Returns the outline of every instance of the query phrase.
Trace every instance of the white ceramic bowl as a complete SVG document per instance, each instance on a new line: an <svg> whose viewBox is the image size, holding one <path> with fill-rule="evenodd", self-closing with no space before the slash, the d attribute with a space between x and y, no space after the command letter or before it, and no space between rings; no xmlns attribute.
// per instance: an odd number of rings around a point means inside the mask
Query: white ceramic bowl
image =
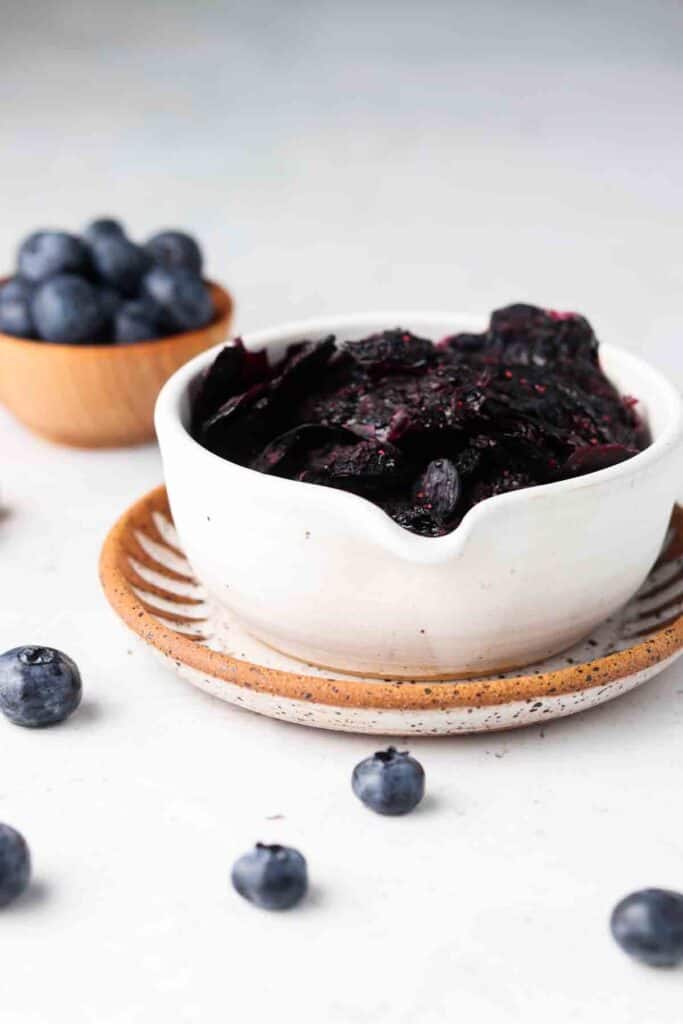
<svg viewBox="0 0 683 1024"><path fill-rule="evenodd" d="M479 674L538 661L576 642L629 599L646 578L661 548L680 482L683 412L680 396L665 378L632 354L606 344L600 348L603 367L621 393L637 395L652 432L653 445L630 460L586 476L497 496L472 508L455 531L441 538L423 538L401 528L374 504L344 491L267 476L226 461L203 448L188 434L190 381L214 358L220 346L199 355L175 373L162 390L156 407L156 422L172 514L186 554L214 600L229 607L255 636L276 648L309 662L351 672L410 678ZM455 331L483 331L487 318L445 313L391 313L310 320L248 335L243 341L249 349L267 348L273 361L294 341L334 334L340 339L357 339L395 324L436 340Z"/></svg>

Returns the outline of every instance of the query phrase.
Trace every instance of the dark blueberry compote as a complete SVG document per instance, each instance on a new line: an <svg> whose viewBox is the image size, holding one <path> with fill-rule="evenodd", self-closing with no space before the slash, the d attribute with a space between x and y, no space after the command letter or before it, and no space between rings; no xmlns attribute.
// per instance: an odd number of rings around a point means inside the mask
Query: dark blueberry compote
<svg viewBox="0 0 683 1024"><path fill-rule="evenodd" d="M603 373L598 358L598 342L590 324L582 315L517 304L493 312L486 332L455 334L436 343L396 327L354 342L330 337L318 342L304 341L290 346L280 364L270 368L264 352L247 352L240 340L223 350L194 387L192 429L195 439L215 454L263 473L347 490L374 502L404 528L431 538L451 532L474 505L492 496L597 471L630 458L649 444L649 433L632 397L621 396Z"/></svg>

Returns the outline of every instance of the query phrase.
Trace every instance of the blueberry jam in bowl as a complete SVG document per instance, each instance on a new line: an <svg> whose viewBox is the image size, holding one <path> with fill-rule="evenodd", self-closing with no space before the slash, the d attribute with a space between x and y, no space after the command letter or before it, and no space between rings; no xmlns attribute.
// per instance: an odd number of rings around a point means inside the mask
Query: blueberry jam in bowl
<svg viewBox="0 0 683 1024"><path fill-rule="evenodd" d="M303 661L357 674L407 678L449 678L523 666L573 645L630 598L647 576L661 548L678 491L683 423L681 399L666 379L638 358L612 345L599 345L586 319L517 305L496 312L491 318L449 313L391 313L318 319L252 334L229 347L208 350L175 373L161 392L155 418L172 512L185 553L215 601L226 606L262 641Z"/></svg>

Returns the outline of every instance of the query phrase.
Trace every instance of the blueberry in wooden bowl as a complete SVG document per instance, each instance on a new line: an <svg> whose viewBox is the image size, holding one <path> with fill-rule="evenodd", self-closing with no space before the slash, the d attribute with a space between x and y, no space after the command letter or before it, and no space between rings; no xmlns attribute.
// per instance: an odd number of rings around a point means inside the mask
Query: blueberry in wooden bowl
<svg viewBox="0 0 683 1024"><path fill-rule="evenodd" d="M202 254L194 238L180 231L156 233L143 247L130 240L120 222L103 217L89 225L80 237L59 231L34 231L19 247L14 275L0 284L0 401L32 431L54 442L88 448L123 446L146 442L154 438L153 409L159 391L169 376L189 359L228 337L234 304L227 290L202 276Z"/></svg>

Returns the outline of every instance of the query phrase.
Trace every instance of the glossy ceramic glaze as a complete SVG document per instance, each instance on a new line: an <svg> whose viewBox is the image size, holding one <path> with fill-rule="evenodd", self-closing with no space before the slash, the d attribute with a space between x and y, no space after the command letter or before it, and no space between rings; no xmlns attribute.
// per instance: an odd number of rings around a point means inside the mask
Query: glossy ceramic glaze
<svg viewBox="0 0 683 1024"><path fill-rule="evenodd" d="M622 393L638 395L653 434L653 444L631 460L584 477L498 496L474 507L455 531L441 538L423 538L405 531L367 500L333 489L270 477L230 463L203 449L188 433L188 385L219 351L206 352L176 373L165 386L157 403L156 420L172 514L187 557L212 599L224 605L260 640L299 659L349 672L406 678L469 675L528 664L572 645L627 601L643 582L658 556L680 484L682 424L681 400L672 386L648 365L619 348L601 346L603 368ZM309 321L247 336L243 341L251 349L267 348L275 360L292 341L334 334L352 340L395 324L436 340L458 330L482 330L486 319L456 314L390 313Z"/></svg>
<svg viewBox="0 0 683 1024"><path fill-rule="evenodd" d="M513 728L574 714L610 700L651 679L679 657L683 649L683 513L678 508L664 556L635 597L578 644L557 656L527 667L522 674L508 673L468 680L426 682L365 678L326 671L283 655L252 637L228 609L212 601L193 575L172 522L165 489L159 487L127 509L109 533L102 551L100 569L105 594L120 620L172 670L197 687L240 708L303 725L350 732L443 735Z"/></svg>

